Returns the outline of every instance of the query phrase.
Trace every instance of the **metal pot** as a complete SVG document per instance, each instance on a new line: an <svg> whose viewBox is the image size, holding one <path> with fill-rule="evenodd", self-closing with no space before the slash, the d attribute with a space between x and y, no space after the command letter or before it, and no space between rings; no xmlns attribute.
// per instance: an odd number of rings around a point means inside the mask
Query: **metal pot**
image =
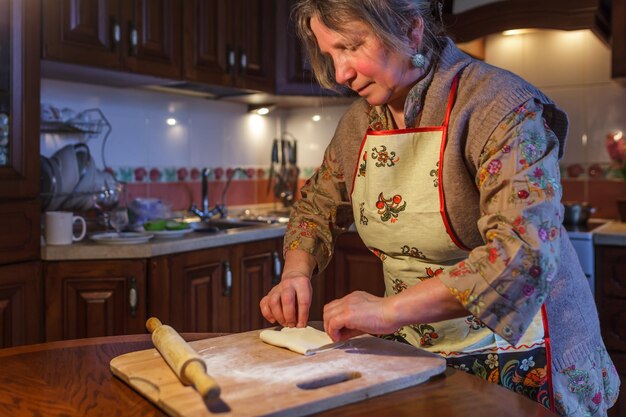
<svg viewBox="0 0 626 417"><path fill-rule="evenodd" d="M595 213L596 210L587 203L585 202L564 202L564 218L563 223L567 225L586 225L587 222L591 214Z"/></svg>

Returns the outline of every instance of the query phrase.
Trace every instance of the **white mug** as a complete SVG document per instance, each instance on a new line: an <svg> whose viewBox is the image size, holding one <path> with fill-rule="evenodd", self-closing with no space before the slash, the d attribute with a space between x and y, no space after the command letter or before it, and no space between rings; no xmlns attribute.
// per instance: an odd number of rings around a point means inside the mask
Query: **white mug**
<svg viewBox="0 0 626 417"><path fill-rule="evenodd" d="M46 243L50 245L68 245L75 241L79 241L84 238L87 230L86 223L83 217L78 216L74 216L72 212L53 211L45 212L46 236ZM75 222L80 222L82 226L82 230L78 236L73 235L73 226Z"/></svg>

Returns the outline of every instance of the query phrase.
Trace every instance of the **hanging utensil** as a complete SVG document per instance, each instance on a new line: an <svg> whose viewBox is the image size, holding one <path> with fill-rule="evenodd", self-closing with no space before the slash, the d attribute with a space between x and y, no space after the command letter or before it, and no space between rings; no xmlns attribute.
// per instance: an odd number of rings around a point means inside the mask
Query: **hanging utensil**
<svg viewBox="0 0 626 417"><path fill-rule="evenodd" d="M267 188L266 193L269 194L272 189L272 183L274 179L275 173L276 175L275 168L275 164L278 163L278 139L274 139L272 144L271 155L270 169Z"/></svg>

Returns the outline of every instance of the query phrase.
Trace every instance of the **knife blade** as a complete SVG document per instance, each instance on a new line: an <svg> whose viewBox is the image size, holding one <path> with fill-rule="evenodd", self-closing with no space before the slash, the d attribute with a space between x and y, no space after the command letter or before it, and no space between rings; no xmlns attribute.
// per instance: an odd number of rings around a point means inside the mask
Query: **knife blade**
<svg viewBox="0 0 626 417"><path fill-rule="evenodd" d="M338 348L346 344L348 342L346 341L337 341L339 342L335 342L324 345L317 348L309 349L304 353L304 356L310 356L321 353Z"/></svg>

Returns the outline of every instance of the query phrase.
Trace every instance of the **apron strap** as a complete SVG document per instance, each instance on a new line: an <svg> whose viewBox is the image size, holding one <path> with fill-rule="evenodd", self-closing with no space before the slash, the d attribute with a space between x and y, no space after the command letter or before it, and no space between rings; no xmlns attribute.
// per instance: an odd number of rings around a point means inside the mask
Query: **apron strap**
<svg viewBox="0 0 626 417"><path fill-rule="evenodd" d="M450 115L455 101L457 90L460 74L457 73L454 78L451 87L449 94L448 104L447 105L445 118L443 126L448 127Z"/></svg>

